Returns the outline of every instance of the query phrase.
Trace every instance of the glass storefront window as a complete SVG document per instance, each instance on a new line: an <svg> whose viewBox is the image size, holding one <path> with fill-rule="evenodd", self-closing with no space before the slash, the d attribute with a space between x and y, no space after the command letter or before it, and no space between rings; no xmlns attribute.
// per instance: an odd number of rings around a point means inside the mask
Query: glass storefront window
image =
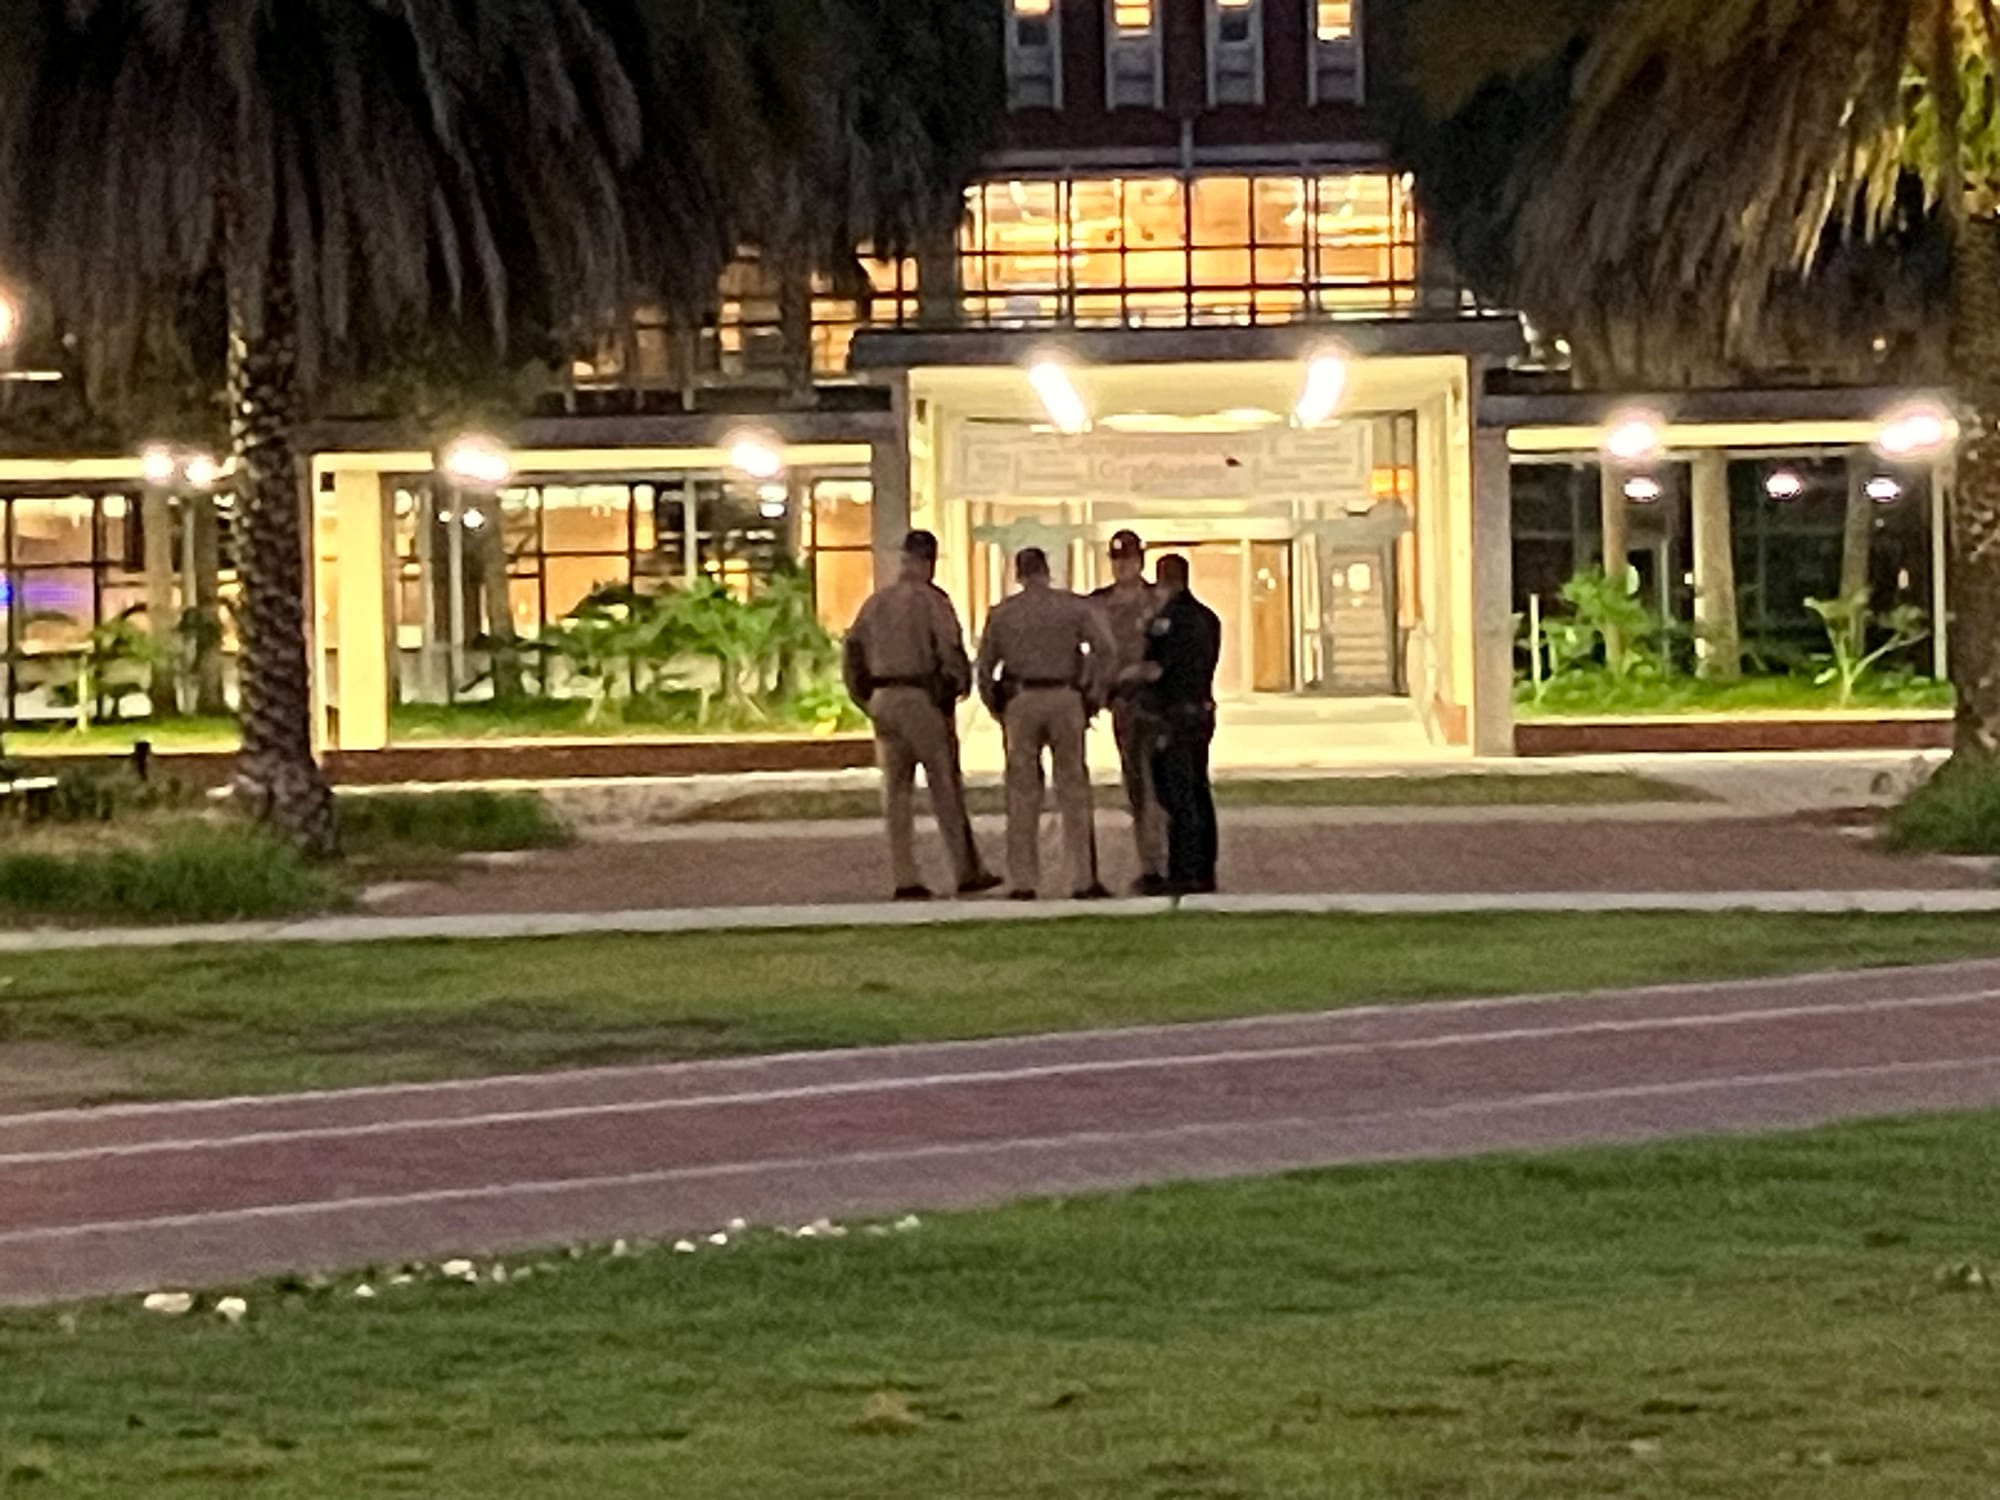
<svg viewBox="0 0 2000 1500"><path fill-rule="evenodd" d="M486 659L491 637L508 632L529 642L601 589L633 587L648 593L707 577L739 597L752 597L781 569L802 565L814 579L819 613L830 628L845 629L874 583L869 482L865 478L807 472L790 485L759 485L730 476L696 471L602 480L511 486L484 500L413 482L395 491L396 627L403 701L439 703L478 699L490 690ZM568 687L555 677L545 677L544 688L561 696ZM531 652L529 671L557 671Z"/></svg>

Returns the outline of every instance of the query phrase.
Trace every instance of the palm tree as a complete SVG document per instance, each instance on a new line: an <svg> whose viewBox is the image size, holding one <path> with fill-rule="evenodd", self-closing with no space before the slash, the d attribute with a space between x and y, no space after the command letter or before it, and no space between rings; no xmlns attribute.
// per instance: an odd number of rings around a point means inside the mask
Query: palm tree
<svg viewBox="0 0 2000 1500"><path fill-rule="evenodd" d="M657 75L696 125L692 134L714 181L728 185L732 249L754 249L779 290L792 383L809 379L808 327L811 277L824 274L842 296L861 300L870 283L856 256L863 245L880 258L899 259L954 233L963 214L963 195L1005 114L1002 8L995 0L706 0L702 6L662 7L655 30Z"/></svg>
<svg viewBox="0 0 2000 1500"><path fill-rule="evenodd" d="M130 379L160 307L219 277L227 310L226 384L244 577L238 793L262 817L312 851L331 851L337 838L331 795L311 752L310 681L303 632L302 470L293 435L307 394L379 333L471 299L503 330L510 278L525 262L535 283L583 318L609 319L629 295L631 254L681 269L681 284L697 284L714 260L705 182L681 161L682 122L666 118L672 101L623 59L645 54L638 15L604 0L512 0L504 5L418 0L23 0L10 8L8 45L0 54L0 266L27 286L86 352L93 384L114 387Z"/></svg>
<svg viewBox="0 0 2000 1500"><path fill-rule="evenodd" d="M1634 0L1597 32L1579 70L1576 101L1553 172L1546 172L1524 200L1521 265L1530 288L1557 283L1619 301L1660 299L1706 327L1725 358L1753 361L1799 272L1819 265L1830 246L1893 234L1906 217L1905 182L1920 181L1950 255L1946 365L1964 423L1949 525L1950 645L1958 695L1957 748L1964 757L2000 756L2000 433L2000 102L2000 20L1994 0Z"/></svg>

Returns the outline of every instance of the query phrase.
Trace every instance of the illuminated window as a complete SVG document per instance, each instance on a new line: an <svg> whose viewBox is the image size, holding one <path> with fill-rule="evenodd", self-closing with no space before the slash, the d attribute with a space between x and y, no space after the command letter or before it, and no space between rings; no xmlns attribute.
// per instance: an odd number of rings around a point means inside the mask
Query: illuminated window
<svg viewBox="0 0 2000 1500"><path fill-rule="evenodd" d="M1059 20L1055 0L1011 0L1007 36L1007 59L1010 108L1061 108L1061 57Z"/></svg>
<svg viewBox="0 0 2000 1500"><path fill-rule="evenodd" d="M1111 108L1157 108L1162 103L1160 53L1155 7L1151 0L1105 0L1109 8L1110 24L1105 48L1107 100Z"/></svg>
<svg viewBox="0 0 2000 1500"><path fill-rule="evenodd" d="M969 320L989 326L1030 327L1067 323L1122 326L1275 324L1318 313L1376 313L1414 305L1415 223L1407 180L1376 174L1305 177L1278 174L1133 177L1001 182L975 188L970 195L961 274Z"/></svg>
<svg viewBox="0 0 2000 1500"><path fill-rule="evenodd" d="M1211 105L1260 105L1263 101L1263 68L1260 0L1209 0L1209 100Z"/></svg>
<svg viewBox="0 0 2000 1500"><path fill-rule="evenodd" d="M1313 102L1359 102L1363 95L1363 62L1358 21L1359 0L1314 0L1311 10L1313 32L1310 42L1310 83Z"/></svg>

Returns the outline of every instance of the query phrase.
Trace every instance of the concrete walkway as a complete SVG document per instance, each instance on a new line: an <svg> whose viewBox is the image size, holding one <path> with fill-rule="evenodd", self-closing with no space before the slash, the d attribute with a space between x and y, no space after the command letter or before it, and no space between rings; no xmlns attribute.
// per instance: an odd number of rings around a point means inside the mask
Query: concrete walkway
<svg viewBox="0 0 2000 1500"><path fill-rule="evenodd" d="M860 927L889 929L1080 919L1162 918L1176 913L1248 915L1397 915L1679 913L1938 915L2000 913L2000 889L1946 890L1627 892L1540 892L1480 894L1292 894L1199 897L1180 901L1126 899L1098 902L875 904L756 906L568 912L534 911L421 916L341 916L280 923L255 922L131 928L36 929L0 932L0 956L100 949L159 949L210 945L331 944L434 940L483 941L585 935L662 935L745 930L799 930Z"/></svg>

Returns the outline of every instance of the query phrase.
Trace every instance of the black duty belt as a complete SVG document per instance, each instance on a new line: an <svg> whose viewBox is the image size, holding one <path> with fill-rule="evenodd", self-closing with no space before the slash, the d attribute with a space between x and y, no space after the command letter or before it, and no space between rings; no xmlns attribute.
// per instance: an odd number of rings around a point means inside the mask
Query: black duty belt
<svg viewBox="0 0 2000 1500"><path fill-rule="evenodd" d="M873 677L868 680L875 689L890 688L930 688L937 680L934 675L906 676Z"/></svg>
<svg viewBox="0 0 2000 1500"><path fill-rule="evenodd" d="M1065 679L1015 677L1009 680L1017 690L1059 690L1082 691L1073 680Z"/></svg>

